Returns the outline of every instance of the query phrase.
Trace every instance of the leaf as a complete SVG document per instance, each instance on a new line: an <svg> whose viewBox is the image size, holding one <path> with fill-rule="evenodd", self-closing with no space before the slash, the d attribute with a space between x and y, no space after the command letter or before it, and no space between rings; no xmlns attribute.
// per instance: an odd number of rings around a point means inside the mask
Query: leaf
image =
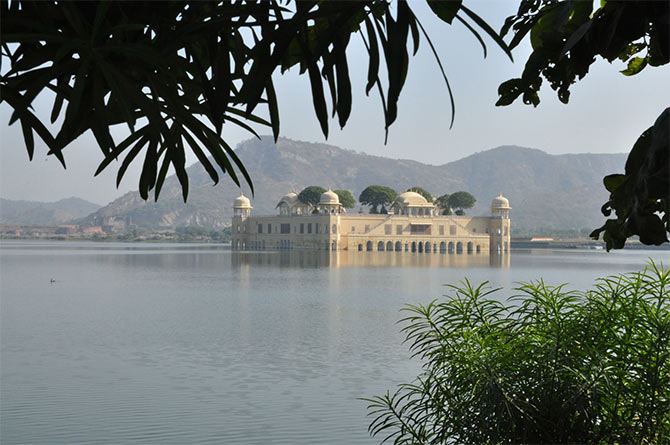
<svg viewBox="0 0 670 445"><path fill-rule="evenodd" d="M328 137L328 119L327 106L325 101L323 87L317 64L310 53L306 43L301 40L301 46L307 60L307 66L310 82L314 109L321 127L323 133L326 138Z"/></svg>
<svg viewBox="0 0 670 445"><path fill-rule="evenodd" d="M34 140L33 131L29 124L25 120L21 119L20 123L21 125L25 143L29 158L32 162L34 150Z"/></svg>
<svg viewBox="0 0 670 445"><path fill-rule="evenodd" d="M146 201L148 198L148 192L152 189L156 182L157 166L157 148L158 140L151 140L147 149L143 166L139 181L139 192L141 197Z"/></svg>
<svg viewBox="0 0 670 445"><path fill-rule="evenodd" d="M575 32L571 33L562 50L560 56L561 58L565 56L583 37L593 24L593 20L589 20L582 24Z"/></svg>
<svg viewBox="0 0 670 445"><path fill-rule="evenodd" d="M459 16L456 16L456 17L476 38L479 42L482 47L485 59L487 56L487 48L484 41L483 40L478 32L469 24L463 19Z"/></svg>
<svg viewBox="0 0 670 445"><path fill-rule="evenodd" d="M637 74L643 70L647 65L647 57L632 57L628 62L627 68L619 72L627 76L631 76Z"/></svg>
<svg viewBox="0 0 670 445"><path fill-rule="evenodd" d="M216 170L209 161L203 152L198 144L187 131L183 131L182 135L191 149L205 169L216 186L219 180L218 174Z"/></svg>
<svg viewBox="0 0 670 445"><path fill-rule="evenodd" d="M100 163L94 175L95 177L99 174L114 160L118 158L118 157L127 147L138 139L144 136L148 130L148 126L145 126L135 132L131 133L126 139L116 146L116 148L106 156L104 160Z"/></svg>
<svg viewBox="0 0 670 445"><path fill-rule="evenodd" d="M347 121L351 112L352 100L352 93L346 54L346 43L340 39L336 39L334 43L334 52L336 59L336 67L337 87L338 97L336 106L340 127L343 128Z"/></svg>
<svg viewBox="0 0 670 445"><path fill-rule="evenodd" d="M420 22L418 22L419 26L425 37L433 53L435 59L439 67L444 81L447 87L449 96L452 113L451 118L450 124L450 128L452 128L454 123L455 117L455 103L452 90L441 61L432 41Z"/></svg>
<svg viewBox="0 0 670 445"><path fill-rule="evenodd" d="M270 77L266 85L266 91L268 102L268 108L270 116L270 121L272 129L275 142L278 140L280 127L280 118L277 99L274 87L272 78ZM254 134L253 130L251 130Z"/></svg>
<svg viewBox="0 0 670 445"><path fill-rule="evenodd" d="M455 18L460 9L462 5L462 0L452 0L448 1L438 0L427 0L428 5L433 12L443 21L451 25L454 18Z"/></svg>
<svg viewBox="0 0 670 445"><path fill-rule="evenodd" d="M144 136L140 138L130 150L124 159L117 173L116 184L117 188L119 187L121 180L130 164L139 153L144 146L149 140L148 136Z"/></svg>
<svg viewBox="0 0 670 445"><path fill-rule="evenodd" d="M57 119L60 114L62 107L64 101L65 95L62 93L57 92L54 101L54 103L50 117L52 125ZM69 76L66 78L60 75L57 79L57 85L56 83L57 88L64 84L67 84L67 79Z"/></svg>
<svg viewBox="0 0 670 445"><path fill-rule="evenodd" d="M186 204L189 190L189 185L188 176L185 167L185 156L183 144L180 136L175 137L176 145L170 148L173 148L172 165L174 166L176 175L181 185L183 200Z"/></svg>
<svg viewBox="0 0 670 445"><path fill-rule="evenodd" d="M626 175L618 174L607 175L603 180L604 186L610 192L615 192L621 185L625 183Z"/></svg>
<svg viewBox="0 0 670 445"><path fill-rule="evenodd" d="M369 55L368 76L367 74L368 81L365 90L367 96L374 85L378 80L379 62L380 64L379 55L379 50L376 33L370 19L366 16L365 22L369 45L368 50Z"/></svg>
<svg viewBox="0 0 670 445"><path fill-rule="evenodd" d="M463 5L462 4L461 10L469 17L496 42L501 49L502 49L512 62L514 61L513 57L509 48L499 35L480 17L472 11Z"/></svg>
<svg viewBox="0 0 670 445"><path fill-rule="evenodd" d="M168 172L171 161L168 150L164 150L164 156L161 168L158 174L156 184L154 191L154 200L157 201L158 199Z"/></svg>

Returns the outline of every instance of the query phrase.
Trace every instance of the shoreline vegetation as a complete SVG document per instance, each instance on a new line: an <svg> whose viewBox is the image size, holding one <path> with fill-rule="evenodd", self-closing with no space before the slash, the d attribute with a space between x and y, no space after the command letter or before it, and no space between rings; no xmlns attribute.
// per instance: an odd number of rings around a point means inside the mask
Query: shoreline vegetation
<svg viewBox="0 0 670 445"><path fill-rule="evenodd" d="M368 398L369 434L382 442L410 443L667 443L670 438L670 378L668 358L670 354L670 273L665 267L650 260L643 271L606 276L584 291L569 291L564 285L552 286L541 280L517 284L508 298L500 298L504 288L493 288L486 281L476 286L466 279L457 285L448 285L448 294L425 305L405 305L402 331L412 358L422 361L422 370L413 381L401 384L383 395Z"/></svg>

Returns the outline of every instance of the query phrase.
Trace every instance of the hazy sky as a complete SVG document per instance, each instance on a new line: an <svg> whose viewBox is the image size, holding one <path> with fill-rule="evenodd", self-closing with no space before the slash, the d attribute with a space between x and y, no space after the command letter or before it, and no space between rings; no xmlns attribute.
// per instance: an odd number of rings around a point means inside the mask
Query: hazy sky
<svg viewBox="0 0 670 445"><path fill-rule="evenodd" d="M670 102L670 91L667 87L670 67L648 68L636 77L626 77L619 73L624 63L596 62L587 77L573 86L569 105L561 104L546 83L541 95L542 102L537 109L519 102L507 107L495 107L498 85L509 78L519 77L530 50L528 44L514 51L514 64L488 39L489 56L484 60L479 43L462 25L446 26L427 12L423 2L412 2L412 6L419 15L438 49L455 94L456 116L454 128L449 130L450 111L447 91L427 44L424 40L417 56L411 60L408 78L400 99L398 119L391 128L388 144L384 145L383 117L379 100L373 93L367 98L364 93L367 63L360 38L355 38L350 51L354 91L353 110L345 130L340 130L336 120L331 121L329 139L325 141L313 111L308 78L293 72L275 76L281 116L281 136L313 142L326 142L340 147L392 158L407 158L431 164L441 164L459 159L473 153L503 145L517 145L538 148L552 154L571 153L604 153L627 152L643 130L648 127ZM115 188L116 164L112 163L105 173L94 179L93 174L102 157L93 137L86 133L65 151L68 169L64 171L56 159L46 156L46 146L37 142L33 162L28 162L19 124L7 125L11 112L5 103L0 108L0 198L51 201L76 196L104 205L125 192L137 189L141 156L128 171L119 189ZM505 17L514 13L517 1L468 1L471 8L487 20L495 29L499 29ZM234 145L252 136L236 128L225 128L224 136ZM34 102L39 115L46 118L51 108L49 97ZM125 129L119 128L116 133L121 138ZM269 134L267 130L259 129L260 134Z"/></svg>

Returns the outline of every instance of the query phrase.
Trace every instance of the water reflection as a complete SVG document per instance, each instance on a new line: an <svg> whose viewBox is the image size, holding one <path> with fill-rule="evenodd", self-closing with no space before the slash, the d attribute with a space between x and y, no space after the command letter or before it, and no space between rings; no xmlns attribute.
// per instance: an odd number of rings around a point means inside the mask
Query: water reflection
<svg viewBox="0 0 670 445"><path fill-rule="evenodd" d="M233 267L250 266L265 266L295 268L314 268L379 267L427 267L458 268L481 267L510 268L510 254L493 254L489 255L477 254L432 254L397 252L313 251L305 251L294 250L290 251L269 251L265 252L243 251L231 251L231 263Z"/></svg>

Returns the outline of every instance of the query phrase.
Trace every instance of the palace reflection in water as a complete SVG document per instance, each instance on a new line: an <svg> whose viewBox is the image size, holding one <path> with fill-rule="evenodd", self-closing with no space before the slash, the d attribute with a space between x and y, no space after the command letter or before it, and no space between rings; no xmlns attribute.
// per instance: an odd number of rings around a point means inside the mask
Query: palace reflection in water
<svg viewBox="0 0 670 445"><path fill-rule="evenodd" d="M500 254L493 253L484 255L470 254L461 255L445 254L427 254L395 252L319 251L269 251L261 252L232 250L231 263L234 267L247 266L264 266L308 268L332 267L336 268L357 267L427 267L456 268L483 267L506 268L510 267L510 253Z"/></svg>

